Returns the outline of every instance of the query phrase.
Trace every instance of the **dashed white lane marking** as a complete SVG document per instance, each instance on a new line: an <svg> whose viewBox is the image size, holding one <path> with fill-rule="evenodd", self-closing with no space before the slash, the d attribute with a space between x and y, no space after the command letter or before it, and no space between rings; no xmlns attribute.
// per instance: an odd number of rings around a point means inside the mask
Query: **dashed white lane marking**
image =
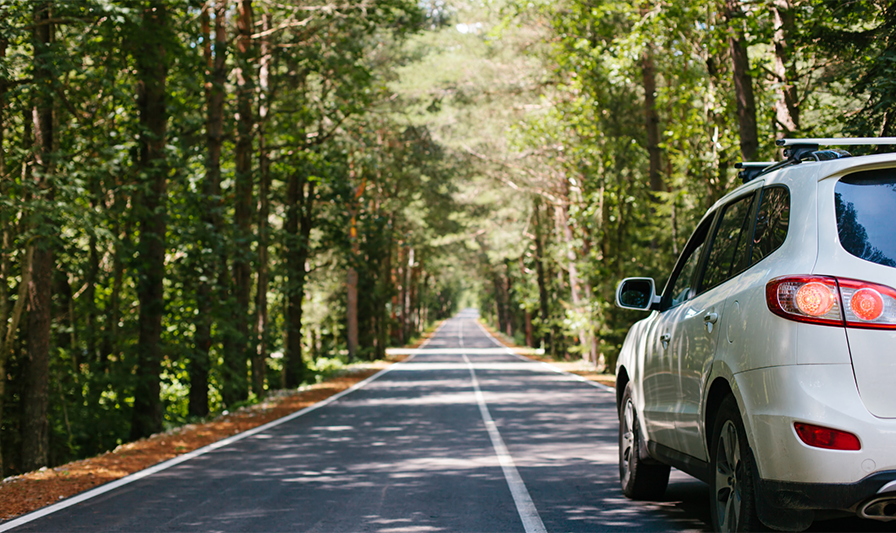
<svg viewBox="0 0 896 533"><path fill-rule="evenodd" d="M306 408L268 423L238 434L132 474L120 479L82 493L60 502L40 509L8 522L0 524L0 533L2 533L114 490L192 459L262 432L326 406L351 393L364 387L402 364L411 360L416 354L412 354L402 362L393 364L370 377L339 393ZM435 335L448 321L444 321L420 347L425 347Z"/></svg>
<svg viewBox="0 0 896 533"><path fill-rule="evenodd" d="M545 527L526 487L516 468L512 458L489 411L477 379L473 365L465 353L462 358L467 363L480 412L512 496L526 533L546 533ZM459 334L460 346L463 347L463 324L462 322Z"/></svg>

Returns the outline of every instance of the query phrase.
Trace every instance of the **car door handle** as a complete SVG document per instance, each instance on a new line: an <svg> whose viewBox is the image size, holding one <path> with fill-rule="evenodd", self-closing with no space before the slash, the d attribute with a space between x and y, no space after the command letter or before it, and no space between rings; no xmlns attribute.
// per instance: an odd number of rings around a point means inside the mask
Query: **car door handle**
<svg viewBox="0 0 896 533"><path fill-rule="evenodd" d="M709 323L716 324L718 321L719 317L718 313L712 312L706 314L703 318L704 322Z"/></svg>
<svg viewBox="0 0 896 533"><path fill-rule="evenodd" d="M664 349L668 349L668 346L671 339L671 334L669 333L665 333L660 336L660 339Z"/></svg>

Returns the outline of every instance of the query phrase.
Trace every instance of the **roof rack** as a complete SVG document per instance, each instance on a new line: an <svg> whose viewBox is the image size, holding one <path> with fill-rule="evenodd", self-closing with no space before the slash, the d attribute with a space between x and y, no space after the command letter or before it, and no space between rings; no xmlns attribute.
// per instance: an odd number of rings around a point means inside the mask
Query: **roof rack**
<svg viewBox="0 0 896 533"><path fill-rule="evenodd" d="M818 138L796 139L778 139L775 145L784 147L783 155L786 159L776 163L770 164L763 162L754 163L748 162L735 164L736 168L744 168L739 174L744 184L760 176L787 166L798 164L805 160L825 161L851 157L850 153L844 150L834 149L820 150L820 146L861 146L896 145L896 137L861 137L859 138Z"/></svg>
<svg viewBox="0 0 896 533"><path fill-rule="evenodd" d="M738 175L744 184L751 181L760 174L764 172L768 168L778 163L774 161L767 162L739 162L735 164L735 168L742 169Z"/></svg>

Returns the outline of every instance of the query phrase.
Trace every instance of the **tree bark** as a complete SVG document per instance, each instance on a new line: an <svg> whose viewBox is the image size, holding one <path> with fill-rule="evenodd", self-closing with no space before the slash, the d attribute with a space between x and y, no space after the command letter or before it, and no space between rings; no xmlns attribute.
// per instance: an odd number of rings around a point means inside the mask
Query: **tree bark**
<svg viewBox="0 0 896 533"><path fill-rule="evenodd" d="M381 313L381 318L378 322L377 349L377 358L380 359L384 358L386 354L385 350L389 343L389 326L392 321L390 318L394 318L394 305L392 308L392 317L388 317L386 307L388 301L390 300L389 295L393 294L392 287L394 287L392 276L392 257L394 245L393 235L394 237L393 225L394 215L390 214L387 226L386 252L381 270L379 282L379 289L382 296Z"/></svg>
<svg viewBox="0 0 896 533"><path fill-rule="evenodd" d="M531 317L531 312L527 309L525 309L524 319L525 323L525 329L526 345L530 347L535 347Z"/></svg>
<svg viewBox="0 0 896 533"><path fill-rule="evenodd" d="M357 356L359 343L358 320L358 273L352 266L348 266L346 279L347 299L347 329L348 359L351 363Z"/></svg>
<svg viewBox="0 0 896 533"><path fill-rule="evenodd" d="M405 302L407 289L407 285L405 281L407 265L406 255L404 243L399 241L398 245L397 256L396 281L398 282L398 301L393 305L393 309L401 308L398 318L397 328L399 344L405 344L406 341L404 325L406 318Z"/></svg>
<svg viewBox="0 0 896 533"><path fill-rule="evenodd" d="M407 255L408 259L406 267L404 270L405 277L402 281L404 288L404 296L402 318L402 323L403 339L406 343L410 338L410 330L412 309L413 291L413 273L415 261L415 251L413 247L409 247Z"/></svg>
<svg viewBox="0 0 896 533"><path fill-rule="evenodd" d="M222 252L220 243L216 234L220 226L220 184L221 174L220 163L223 140L223 126L224 86L226 82L226 53L227 41L226 28L227 0L218 0L215 4L215 18L214 49L212 46L209 5L204 5L201 15L207 80L205 84L206 114L206 166L202 192L202 218L204 229L201 239L200 266L197 288L197 311L194 339L194 352L189 365L190 383L188 409L189 415L203 417L209 414L208 383L211 364L210 351L213 344L211 329L216 313L213 286L217 273L216 263ZM204 250L219 250L208 255Z"/></svg>
<svg viewBox="0 0 896 533"><path fill-rule="evenodd" d="M228 377L224 382L223 393L225 403L229 405L247 399L248 395L247 363L249 359L249 340L248 329L251 282L251 232L253 180L252 171L252 153L254 118L252 107L253 80L251 64L254 50L251 38L253 16L251 0L240 0L238 6L237 29L237 67L236 71L237 119L237 137L235 149L235 230L233 265L233 282L236 304L233 310L233 322L235 330L235 348L225 357Z"/></svg>
<svg viewBox="0 0 896 533"><path fill-rule="evenodd" d="M9 317L8 279L11 273L11 261L8 253L12 250L12 236L10 214L0 206L0 376L6 375L2 372L5 333ZM4 81L0 81L0 198L7 195L5 184L10 182L6 177L5 153L4 142L5 126L6 86ZM0 36L0 62L5 60L8 43L4 38ZM0 455L0 477L2 477L2 455ZM2 403L2 394L0 394L0 403Z"/></svg>
<svg viewBox="0 0 896 533"><path fill-rule="evenodd" d="M22 441L22 469L27 472L44 466L48 463L49 427L47 415L49 403L49 371L52 311L52 276L54 268L54 253L50 238L54 233L52 220L45 213L50 210L54 196L52 155L54 128L53 100L50 95L52 80L51 68L46 59L53 41L54 26L50 21L52 15L50 2L40 2L35 5L33 38L34 52L34 84L37 90L34 100L33 114L34 132L34 181L42 203L34 209L36 235L31 263L31 272L28 289L28 358L26 364L21 435Z"/></svg>
<svg viewBox="0 0 896 533"><path fill-rule="evenodd" d="M261 41L261 48L259 72L258 156L259 164L258 227L258 266L255 309L254 333L256 348L252 360L252 389L258 397L264 396L264 388L267 352L268 305L267 296L269 281L269 260L268 253L269 231L268 223L270 195L270 159L267 146L266 129L271 95L270 84L270 70L272 58L271 43L267 35ZM262 33L269 31L272 26L271 14L265 12L262 16Z"/></svg>
<svg viewBox="0 0 896 533"><path fill-rule="evenodd" d="M141 41L144 45L137 56L138 96L139 123L141 127L139 166L144 179L140 212L140 241L137 248L139 256L135 269L139 304L136 381L130 438L135 440L160 431L162 427L163 409L160 397L160 377L162 357L161 337L164 308L164 290L166 214L167 162L165 152L167 116L166 105L167 57L166 45L169 33L166 2L153 2L144 6L140 32Z"/></svg>
<svg viewBox="0 0 896 533"><path fill-rule="evenodd" d="M567 203L557 210L558 220L562 228L563 233L566 246L566 253L568 264L568 280L570 287L570 291L572 306L575 312L579 314L583 313L581 296L579 292L579 281L577 265L577 257L573 245L573 235L572 228L569 221L569 204ZM588 344L589 338L585 329L579 326L578 331L579 342L582 349L582 358L587 361L590 353L588 349ZM568 188L568 180L566 183Z"/></svg>
<svg viewBox="0 0 896 533"><path fill-rule="evenodd" d="M753 159L758 148L758 134L753 84L742 20L744 16L738 5L738 0L725 0L725 22L729 30L729 47L732 58L733 76L739 126L741 155L744 161L749 161Z"/></svg>
<svg viewBox="0 0 896 533"><path fill-rule="evenodd" d="M663 177L661 171L661 156L659 122L659 117L656 106L656 79L654 61L654 49L652 43L648 43L645 47L641 59L641 68L644 93L644 118L647 137L647 149L649 157L649 166L648 173L650 189L653 193L664 192ZM658 199L655 194L653 198Z"/></svg>
<svg viewBox="0 0 896 533"><path fill-rule="evenodd" d="M97 239L95 231L91 231L88 240L88 265L85 282L86 287L84 291L83 296L88 308L85 314L86 328L85 334L87 346L87 351L90 361L102 364L102 356L98 353L97 342L97 327L96 286L99 274L100 267L99 262L99 253L97 249ZM96 194L91 202L91 208L96 209Z"/></svg>
<svg viewBox="0 0 896 533"><path fill-rule="evenodd" d="M118 355L120 351L120 345L118 341L122 287L125 268L122 253L123 241L129 240L127 224L123 230L117 217L112 227L116 239L113 244L112 261L112 289L109 299L105 330L101 347L101 365L104 371L108 372L108 357L113 354ZM127 200L122 198L116 192L113 209L127 204Z"/></svg>
<svg viewBox="0 0 896 533"><path fill-rule="evenodd" d="M513 329L514 315L511 309L510 300L511 282L508 264L505 263L505 271L503 277L504 284L503 282L501 289L502 303L504 310L505 319L504 332L508 337L512 337L514 328Z"/></svg>
<svg viewBox="0 0 896 533"><path fill-rule="evenodd" d="M776 137L781 138L791 136L799 130L800 119L798 106L799 100L795 76L792 70L792 59L790 38L794 30L794 17L793 8L790 0L774 0L771 6L774 24L774 46L775 50L774 71L777 83L777 99L775 103L776 117L776 122L781 129Z"/></svg>
<svg viewBox="0 0 896 533"><path fill-rule="evenodd" d="M294 388L300 386L305 376L305 365L302 354L302 305L306 276L306 264L310 251L310 233L314 219L313 215L315 187L313 181L309 181L305 175L294 173L289 177L287 191L288 207L286 221L286 248L284 269L288 279L286 289L287 304L286 351L284 358L286 376L285 383L287 388Z"/></svg>
<svg viewBox="0 0 896 533"><path fill-rule="evenodd" d="M0 367L0 426L2 426L6 379L5 364L11 354L19 324L22 315L28 298L28 290L31 285L31 266L34 248L30 245L27 249L21 264L22 274L18 289L16 303L9 318L9 325L5 319L0 330ZM0 447L0 475L4 474L2 470L4 465L2 453L2 447ZM4 235L4 245L12 240L8 231ZM9 272L9 265L8 261L2 265Z"/></svg>
<svg viewBox="0 0 896 533"><path fill-rule="evenodd" d="M545 259L544 255L542 218L541 213L540 199L536 198L533 203L535 232L535 239L536 255L535 259L536 273L539 295L539 303L541 323L540 332L540 339L543 343L546 349L550 347L551 341L548 291L544 265Z"/></svg>

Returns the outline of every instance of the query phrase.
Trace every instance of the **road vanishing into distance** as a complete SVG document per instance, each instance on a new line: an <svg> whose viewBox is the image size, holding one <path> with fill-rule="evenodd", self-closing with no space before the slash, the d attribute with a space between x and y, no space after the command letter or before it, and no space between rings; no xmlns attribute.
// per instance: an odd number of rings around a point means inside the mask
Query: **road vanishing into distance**
<svg viewBox="0 0 896 533"><path fill-rule="evenodd" d="M264 532L464 532L705 531L709 529L708 489L704 484L675 470L663 501L637 503L623 498L618 485L617 447L618 429L614 391L510 353L478 326L475 311L467 310L450 320L409 360L395 365L357 389L315 409L63 509L40 516L11 530L17 532L177 531ZM882 524L847 519L816 524L815 530L880 529ZM0 532L13 524L0 524Z"/></svg>

